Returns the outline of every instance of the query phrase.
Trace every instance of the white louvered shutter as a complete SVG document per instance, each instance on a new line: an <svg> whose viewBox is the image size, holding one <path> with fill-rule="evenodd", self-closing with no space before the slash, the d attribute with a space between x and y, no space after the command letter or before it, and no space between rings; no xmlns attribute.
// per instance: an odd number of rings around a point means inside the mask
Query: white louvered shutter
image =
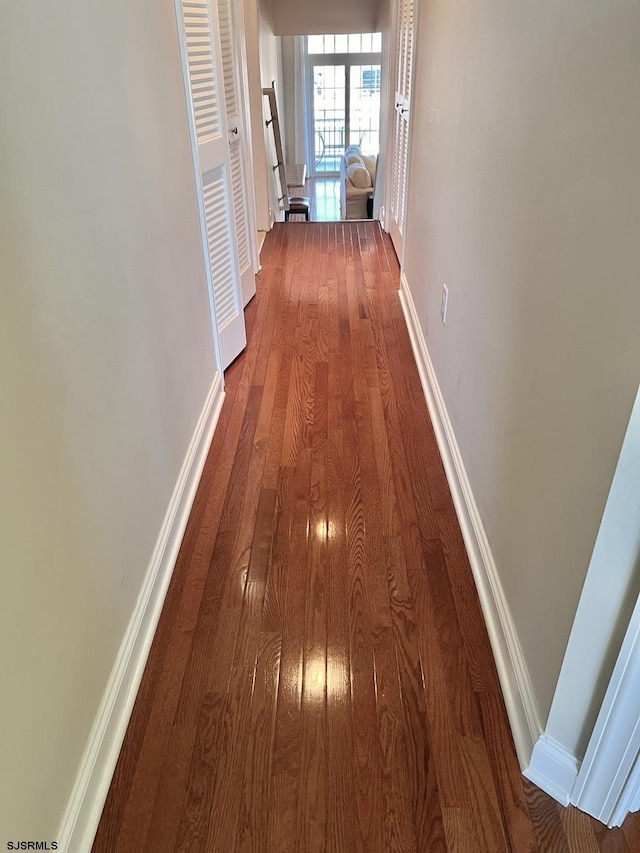
<svg viewBox="0 0 640 853"><path fill-rule="evenodd" d="M391 236L399 258L402 258L404 223L407 200L406 196L409 146L409 129L412 81L413 73L413 53L415 37L415 9L414 0L398 0L396 26L396 44L397 56L395 90L396 89L392 162L391 215Z"/></svg>
<svg viewBox="0 0 640 853"><path fill-rule="evenodd" d="M219 324L224 328L232 321L237 309L237 299L234 264L231 254L224 249L234 240L228 215L229 200L226 183L221 169L215 169L203 175L203 196L205 213L207 224L207 243L212 275L217 284L214 293L216 315Z"/></svg>
<svg viewBox="0 0 640 853"><path fill-rule="evenodd" d="M205 255L215 311L215 323L223 370L233 361L246 345L246 340L231 189L232 174L229 153L225 100L223 94L222 76L218 71L222 64L217 28L213 26L217 18L216 0L180 0L182 32L194 132L199 166L202 225Z"/></svg>
<svg viewBox="0 0 640 853"><path fill-rule="evenodd" d="M245 306L255 293L254 260L251 249L251 242L255 228L251 215L248 172L249 166L249 151L246 142L246 128L243 93L243 74L246 70L240 56L240 40L242 27L241 4L232 4L232 0L218 0L218 9L226 114L229 135L232 199L235 228L238 241L238 253L243 303Z"/></svg>

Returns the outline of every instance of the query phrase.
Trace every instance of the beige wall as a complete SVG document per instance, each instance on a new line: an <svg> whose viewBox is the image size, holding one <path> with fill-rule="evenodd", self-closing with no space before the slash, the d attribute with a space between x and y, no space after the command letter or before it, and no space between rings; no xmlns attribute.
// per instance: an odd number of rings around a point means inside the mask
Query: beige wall
<svg viewBox="0 0 640 853"><path fill-rule="evenodd" d="M504 0L436 0L420 4L405 259L406 274L520 639L543 720L547 714L638 383L640 362L640 289L638 285L640 112L638 106L640 6L633 0L515 3ZM448 325L441 325L439 310L442 283L450 288Z"/></svg>
<svg viewBox="0 0 640 853"><path fill-rule="evenodd" d="M244 0L245 35L247 48L247 73L249 96L249 108L251 127L251 133L257 226L259 230L266 231L270 228L269 206L269 189L266 160L265 134L264 129L262 83L260 61L260 16L258 0Z"/></svg>
<svg viewBox="0 0 640 853"><path fill-rule="evenodd" d="M27 1L5 7L0 32L0 256L2 260L0 296L0 507L2 586L0 597L0 642L2 666L0 816L3 839L53 839L77 772L78 764L145 574L183 459L215 372L214 356L173 3L148 0L93 4L72 0L61 5Z"/></svg>
<svg viewBox="0 0 640 853"><path fill-rule="evenodd" d="M276 161L271 130L265 127L265 122L270 116L267 98L262 95L262 88L270 86L275 81L279 107L282 103L282 78L280 66L278 40L273 31L273 17L269 0L244 0L245 26L247 49L249 96L257 218L257 225L260 230L269 230L278 208L279 185L271 167Z"/></svg>
<svg viewBox="0 0 640 853"><path fill-rule="evenodd" d="M279 39L274 35L274 28L270 5L264 0L260 0L260 59L262 86L268 87L275 83L276 97L278 105L278 114L280 119L283 104L282 95L283 86L280 59ZM271 168L279 161L276 153L273 132L271 127L266 127L264 121L271 118L268 101L265 97L263 103L263 131L265 135L266 167L270 209L273 213L273 218L282 220L283 216L280 212L280 197L286 189L280 187L278 173Z"/></svg>
<svg viewBox="0 0 640 853"><path fill-rule="evenodd" d="M291 36L280 37L281 62L282 72L282 89L280 103L282 104L281 117L286 163L296 163L296 132L295 121L296 115L295 88L296 38Z"/></svg>
<svg viewBox="0 0 640 853"><path fill-rule="evenodd" d="M320 3L316 0L272 0L274 26L276 35L302 35L322 33L375 32L377 27L379 0L324 0Z"/></svg>

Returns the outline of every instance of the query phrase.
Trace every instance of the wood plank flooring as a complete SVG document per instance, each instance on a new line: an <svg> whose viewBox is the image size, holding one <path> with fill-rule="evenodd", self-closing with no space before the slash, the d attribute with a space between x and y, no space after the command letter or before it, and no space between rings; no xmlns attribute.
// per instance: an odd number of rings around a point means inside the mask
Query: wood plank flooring
<svg viewBox="0 0 640 853"><path fill-rule="evenodd" d="M227 395L93 849L94 853L181 853L251 851L313 851L527 853L631 853L640 849L640 819L634 815L622 829L609 831L576 810L564 810L522 778L516 759L483 619L418 377L398 299L399 268L389 241L374 222L277 225L265 240L257 296L247 310L248 349L226 372Z"/></svg>

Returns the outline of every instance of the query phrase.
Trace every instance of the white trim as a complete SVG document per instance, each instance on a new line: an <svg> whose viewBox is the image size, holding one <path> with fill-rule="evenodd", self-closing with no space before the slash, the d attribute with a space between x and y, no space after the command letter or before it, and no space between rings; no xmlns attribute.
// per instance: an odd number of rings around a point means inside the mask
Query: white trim
<svg viewBox="0 0 640 853"><path fill-rule="evenodd" d="M618 802L609 821L608 826L613 827L621 826L628 814L640 810L640 756L636 762Z"/></svg>
<svg viewBox="0 0 640 853"><path fill-rule="evenodd" d="M638 767L638 756L640 752L640 718L637 713L640 702L640 599L638 599L599 714L588 746L571 800L572 804L610 826L620 825L631 807L639 798L640 771Z"/></svg>
<svg viewBox="0 0 640 853"><path fill-rule="evenodd" d="M68 853L86 853L91 847L126 731L190 512L224 399L222 375L217 372L191 440L161 528L151 560L130 621L124 636L82 758L74 786L57 834L60 849Z"/></svg>
<svg viewBox="0 0 640 853"><path fill-rule="evenodd" d="M625 793L625 801L628 802L628 812L631 813L640 811L640 756L636 763L628 784L628 789Z"/></svg>
<svg viewBox="0 0 640 853"><path fill-rule="evenodd" d="M538 707L518 637L477 505L466 472L463 460L419 322L407 280L403 272L401 279L400 297L421 381L470 562L487 626L519 761L522 768L528 767L534 746L542 732Z"/></svg>
<svg viewBox="0 0 640 853"><path fill-rule="evenodd" d="M570 805L571 795L579 772L579 760L556 741L544 733L538 740L535 745L529 766L524 771L524 776L564 806Z"/></svg>

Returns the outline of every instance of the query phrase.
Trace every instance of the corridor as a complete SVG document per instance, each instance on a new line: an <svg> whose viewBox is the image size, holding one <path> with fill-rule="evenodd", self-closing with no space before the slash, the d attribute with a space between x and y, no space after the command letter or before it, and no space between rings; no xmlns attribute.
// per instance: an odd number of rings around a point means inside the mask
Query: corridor
<svg viewBox="0 0 640 853"><path fill-rule="evenodd" d="M399 269L391 244L376 222L275 225L264 243L257 295L247 310L248 348L226 372L227 395L93 849L95 853L162 853L208 851L331 851L335 853L405 851L628 853L640 849L640 825L633 815L624 828L611 832L576 810L563 810L520 775L481 610L422 391L398 297Z"/></svg>

